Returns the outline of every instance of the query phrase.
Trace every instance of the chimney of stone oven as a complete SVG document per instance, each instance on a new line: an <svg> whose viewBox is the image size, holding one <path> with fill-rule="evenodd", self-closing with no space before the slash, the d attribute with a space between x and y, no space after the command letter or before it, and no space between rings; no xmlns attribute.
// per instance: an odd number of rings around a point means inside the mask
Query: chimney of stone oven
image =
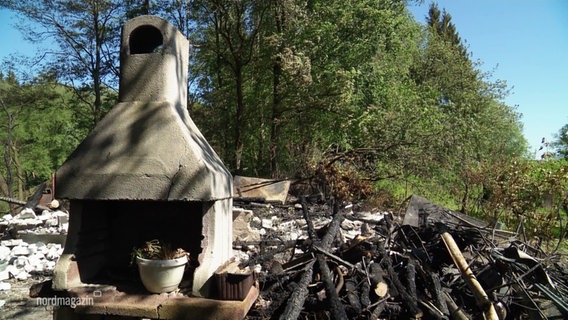
<svg viewBox="0 0 568 320"><path fill-rule="evenodd" d="M160 204L165 208L181 205L172 211L183 212L178 220L199 219L201 235L197 237L200 241L199 265L193 275L193 294L203 296L208 294L208 283L215 269L232 256L232 176L192 121L187 110L187 81L189 42L177 29L163 19L153 16L141 16L128 21L123 27L120 56L120 68L119 103L113 107L56 172L57 198L70 199L70 226L64 253L57 265L54 280L54 289L63 290L82 285L124 253L109 247L126 248L133 243L122 244L109 243L109 239L126 241L130 238L142 239L144 235L135 230L145 230L147 226L130 226L124 221L141 219L137 216L142 207L153 207L144 214L154 214L155 218L148 218L148 224L163 219ZM98 252L92 253L86 248L96 245L86 238L95 224L108 236L90 236L101 239ZM115 230L120 223L124 224L122 232ZM178 235L178 241L185 243L184 235Z"/></svg>

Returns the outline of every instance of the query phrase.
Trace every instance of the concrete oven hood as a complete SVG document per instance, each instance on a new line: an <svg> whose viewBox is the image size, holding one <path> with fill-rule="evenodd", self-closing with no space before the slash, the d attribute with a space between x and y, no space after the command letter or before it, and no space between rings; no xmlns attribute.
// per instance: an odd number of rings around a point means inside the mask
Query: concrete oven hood
<svg viewBox="0 0 568 320"><path fill-rule="evenodd" d="M163 19L153 16L141 16L128 21L123 27L120 58L121 68L118 104L103 118L56 172L56 192L58 198L70 199L70 225L64 252L56 266L52 288L59 290L69 290L83 285L105 270L127 268L131 247L146 237L169 236L186 247L199 262L193 274L193 295L208 296L210 292L210 280L215 270L232 256L232 176L192 121L187 110L187 82L189 42L177 29Z"/></svg>
<svg viewBox="0 0 568 320"><path fill-rule="evenodd" d="M171 25L158 17L146 16L128 21L122 32L131 36L123 38L121 49L121 73L118 104L97 124L95 128L56 172L56 188L58 197L72 199L208 201L232 197L232 186L229 172L197 128L188 114L186 106L187 70L189 47L188 41Z"/></svg>
<svg viewBox="0 0 568 320"><path fill-rule="evenodd" d="M206 201L222 199L231 197L231 184L227 182L228 171L190 119L185 108L180 108L164 100L163 102L123 102L115 106L78 147L56 172L56 188L58 197L72 199L141 200L163 200Z"/></svg>

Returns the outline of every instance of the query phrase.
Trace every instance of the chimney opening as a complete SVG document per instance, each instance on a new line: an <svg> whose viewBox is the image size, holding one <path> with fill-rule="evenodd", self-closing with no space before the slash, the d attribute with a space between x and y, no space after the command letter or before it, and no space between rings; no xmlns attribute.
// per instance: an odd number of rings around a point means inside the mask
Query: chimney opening
<svg viewBox="0 0 568 320"><path fill-rule="evenodd" d="M147 25L143 25L133 30L129 38L129 45L131 54L143 54L150 53L159 52L163 46L163 38L162 34L160 30L153 26Z"/></svg>

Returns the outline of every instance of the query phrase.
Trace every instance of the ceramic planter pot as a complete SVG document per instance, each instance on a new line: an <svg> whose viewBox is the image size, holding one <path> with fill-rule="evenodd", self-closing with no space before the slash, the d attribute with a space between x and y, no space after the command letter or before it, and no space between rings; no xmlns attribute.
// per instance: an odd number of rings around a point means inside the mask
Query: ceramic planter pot
<svg viewBox="0 0 568 320"><path fill-rule="evenodd" d="M181 282L184 272L185 266L188 261L187 256L182 256L184 257L168 260L153 260L136 257L136 259L138 266L140 277L144 286L149 292L156 293L160 293L171 292L177 289L180 282Z"/></svg>

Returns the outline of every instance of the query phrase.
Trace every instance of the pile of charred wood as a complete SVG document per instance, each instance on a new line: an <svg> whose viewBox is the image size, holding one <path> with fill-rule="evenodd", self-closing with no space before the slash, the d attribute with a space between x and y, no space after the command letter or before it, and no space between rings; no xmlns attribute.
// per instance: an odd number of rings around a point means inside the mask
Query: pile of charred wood
<svg viewBox="0 0 568 320"><path fill-rule="evenodd" d="M568 319L568 268L560 262L556 256L546 255L540 250L518 240L514 233L488 228L480 222L429 202L422 198L414 196L410 199L404 220L387 213L382 220L364 221L360 234L341 242L341 225L344 220L353 218L353 214L333 206L332 219L324 228L315 229L313 221L317 215L303 200L301 209L295 210L298 217L306 220L307 237L292 241L282 241L266 238L257 244L261 249L244 264L261 264L269 270L258 275L261 294L258 302L249 313L247 319L561 319Z"/></svg>

